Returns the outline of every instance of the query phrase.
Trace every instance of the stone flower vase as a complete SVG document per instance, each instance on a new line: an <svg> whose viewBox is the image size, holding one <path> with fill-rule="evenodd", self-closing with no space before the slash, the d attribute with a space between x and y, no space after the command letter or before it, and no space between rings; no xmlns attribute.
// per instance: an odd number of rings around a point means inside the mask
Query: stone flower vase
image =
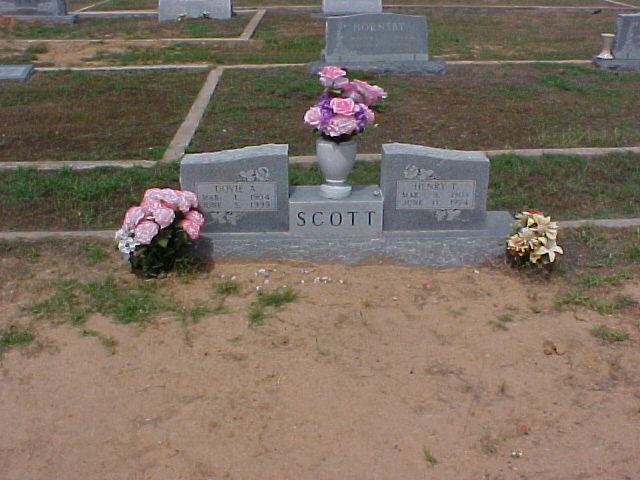
<svg viewBox="0 0 640 480"><path fill-rule="evenodd" d="M615 35L613 34L602 33L601 36L603 43L602 51L597 55L597 58L600 59L610 60L614 58L612 51L613 44Z"/></svg>
<svg viewBox="0 0 640 480"><path fill-rule="evenodd" d="M347 178L353 167L355 162L357 147L357 142L353 138L349 140L340 142L325 139L321 137L316 140L316 153L319 166L325 178L325 182L320 188L320 193L323 197L333 199L339 199L347 197L350 195L352 187L346 183Z"/></svg>

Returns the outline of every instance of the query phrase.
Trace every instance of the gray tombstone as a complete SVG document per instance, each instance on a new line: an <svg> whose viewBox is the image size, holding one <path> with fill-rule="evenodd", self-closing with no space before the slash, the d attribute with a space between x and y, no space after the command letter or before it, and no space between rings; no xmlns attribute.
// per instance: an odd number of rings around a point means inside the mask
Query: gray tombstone
<svg viewBox="0 0 640 480"><path fill-rule="evenodd" d="M378 13L382 12L382 0L322 0L322 14L329 15L363 13Z"/></svg>
<svg viewBox="0 0 640 480"><path fill-rule="evenodd" d="M428 34L426 17L388 13L362 14L331 17L326 18L325 47L321 55L321 61L312 63L309 70L316 72L327 64L356 69L381 72L389 71L398 72L444 73L446 66L443 61L429 60L428 51Z"/></svg>
<svg viewBox="0 0 640 480"><path fill-rule="evenodd" d="M76 20L76 16L67 14L67 10L65 0L0 0L0 16L9 16L14 17L22 21L38 21L58 23L72 23Z"/></svg>
<svg viewBox="0 0 640 480"><path fill-rule="evenodd" d="M393 143L383 145L381 164L381 186L384 199L384 231L401 230L407 231L420 230L483 229L486 221L486 203L489 174L489 161L484 153L440 149L408 144Z"/></svg>
<svg viewBox="0 0 640 480"><path fill-rule="evenodd" d="M343 199L328 199L320 195L320 186L303 186L293 187L290 199L290 233L294 235L315 237L324 236L354 236L361 235L373 237L380 235L382 231L383 215L383 205L381 193L379 187L374 185L364 186L354 186L350 196Z"/></svg>
<svg viewBox="0 0 640 480"><path fill-rule="evenodd" d="M25 82L29 77L33 71L34 67L30 64L16 65L0 65L0 81L14 81Z"/></svg>
<svg viewBox="0 0 640 480"><path fill-rule="evenodd" d="M229 19L232 15L232 7L231 0L159 0L158 9L158 17L160 22L169 21L173 21L179 18L198 18Z"/></svg>
<svg viewBox="0 0 640 480"><path fill-rule="evenodd" d="M640 71L640 13L632 14L620 14L617 16L615 37L612 52L614 59L603 59L595 57L592 61L597 67L614 70Z"/></svg>
<svg viewBox="0 0 640 480"><path fill-rule="evenodd" d="M199 209L205 215L206 221L203 232L263 232L286 231L289 226L288 145L270 144L212 153L190 154L184 156L180 169L180 181L182 189L195 192L198 198Z"/></svg>

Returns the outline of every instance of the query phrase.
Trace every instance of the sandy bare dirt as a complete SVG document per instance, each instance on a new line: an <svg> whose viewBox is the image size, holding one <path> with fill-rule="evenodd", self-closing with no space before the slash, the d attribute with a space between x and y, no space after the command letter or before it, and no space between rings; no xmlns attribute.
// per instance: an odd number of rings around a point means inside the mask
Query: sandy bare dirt
<svg viewBox="0 0 640 480"><path fill-rule="evenodd" d="M557 310L552 303L563 279L535 280L499 266L437 270L384 265L354 266L284 263L222 263L187 283L178 279L162 280L163 289L181 301L217 302L212 283L236 275L243 292L225 298L226 313L208 316L185 331L171 315L162 315L146 326L122 325L94 314L85 326L116 338L116 352L112 356L96 338L82 337L78 328L41 322L33 325L38 339L26 348L5 351L0 366L0 475L1 479L293 479L297 480L398 479L635 479L640 477L640 359L637 311L608 317L586 310ZM55 255L35 261L5 257L0 265L0 326L30 318L23 308L44 295L37 287L46 278L101 278L106 274L127 275L126 267L115 266L115 256L94 266L83 266L81 261ZM248 328L247 311L262 278L254 275L258 268L270 269L270 288L287 284L298 292L298 300L267 318L264 326ZM596 322L621 327L632 335L628 341L610 345L589 335L588 328ZM619 289L640 299L640 286L636 277ZM490 323L505 313L513 318L504 331ZM330 277L331 283L313 283L316 277Z"/></svg>

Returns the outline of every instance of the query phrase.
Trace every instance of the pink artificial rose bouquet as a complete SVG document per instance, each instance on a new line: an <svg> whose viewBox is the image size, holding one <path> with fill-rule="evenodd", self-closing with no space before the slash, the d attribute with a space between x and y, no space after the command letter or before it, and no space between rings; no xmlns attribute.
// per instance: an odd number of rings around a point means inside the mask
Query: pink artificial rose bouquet
<svg viewBox="0 0 640 480"><path fill-rule="evenodd" d="M335 66L325 66L319 72L319 82L325 88L317 103L310 108L304 115L305 124L317 131L325 138L335 141L344 141L361 132L368 126L375 123L375 115L373 111L373 104L382 99L386 98L386 93L381 87L359 80L348 80L346 71Z"/></svg>
<svg viewBox="0 0 640 480"><path fill-rule="evenodd" d="M169 189L151 188L146 191L139 206L132 206L125 213L122 226L115 236L121 256L130 262L134 271L146 277L156 277L164 274L178 266L184 266L189 263L188 247L191 241L199 238L200 230L204 223L204 217L197 209L197 198L193 192Z"/></svg>

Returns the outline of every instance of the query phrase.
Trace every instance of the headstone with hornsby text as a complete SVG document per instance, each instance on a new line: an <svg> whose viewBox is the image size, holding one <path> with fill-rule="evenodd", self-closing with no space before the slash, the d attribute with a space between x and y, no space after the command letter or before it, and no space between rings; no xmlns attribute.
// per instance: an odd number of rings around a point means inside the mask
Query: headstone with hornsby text
<svg viewBox="0 0 640 480"><path fill-rule="evenodd" d="M325 47L321 54L321 61L310 64L310 70L315 73L325 65L334 65L339 67L379 72L445 73L446 67L445 62L438 60L430 60L428 52L428 33L426 17L417 15L403 15L391 13L379 13L377 14L360 14L330 17L326 18Z"/></svg>

